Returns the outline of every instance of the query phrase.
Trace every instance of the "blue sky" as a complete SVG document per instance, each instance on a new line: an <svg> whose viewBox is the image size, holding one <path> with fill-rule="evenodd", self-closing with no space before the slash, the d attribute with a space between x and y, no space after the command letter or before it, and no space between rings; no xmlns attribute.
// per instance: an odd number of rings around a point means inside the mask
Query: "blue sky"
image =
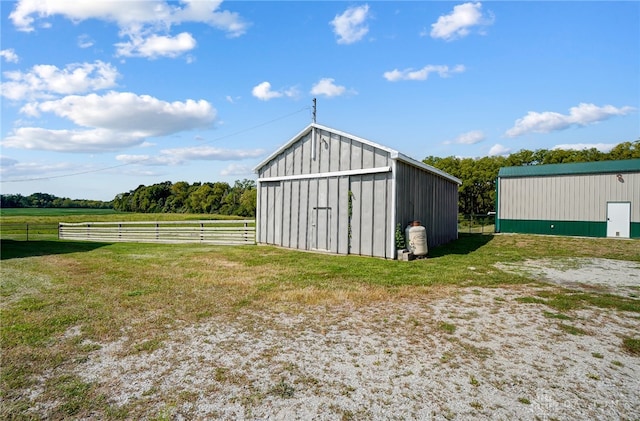
<svg viewBox="0 0 640 421"><path fill-rule="evenodd" d="M3 194L44 192L71 198L110 200L117 194L163 181L228 181L254 177L254 166L310 123L312 98L317 98L317 122L380 143L420 160L429 155L471 157L506 154L523 149L596 147L604 151L621 142L637 140L640 134L640 2L554 2L300 1L234 1L94 0L90 1L22 0L1 2L0 60L2 77L1 177Z"/></svg>

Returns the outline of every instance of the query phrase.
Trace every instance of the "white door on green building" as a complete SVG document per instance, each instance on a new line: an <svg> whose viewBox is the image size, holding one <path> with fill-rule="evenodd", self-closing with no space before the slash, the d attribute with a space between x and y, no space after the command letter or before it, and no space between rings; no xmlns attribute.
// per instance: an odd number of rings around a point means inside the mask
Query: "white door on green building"
<svg viewBox="0 0 640 421"><path fill-rule="evenodd" d="M631 202L607 202L607 237L611 237L630 238L630 232Z"/></svg>

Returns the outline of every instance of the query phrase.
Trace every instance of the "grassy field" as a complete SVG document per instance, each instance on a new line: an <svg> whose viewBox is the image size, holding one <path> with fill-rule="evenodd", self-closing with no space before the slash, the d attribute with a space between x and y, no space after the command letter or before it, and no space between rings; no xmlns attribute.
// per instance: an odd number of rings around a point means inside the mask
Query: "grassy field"
<svg viewBox="0 0 640 421"><path fill-rule="evenodd" d="M353 256L338 256L308 253L263 246L228 247L193 245L117 244L58 241L29 241L1 240L1 326L2 366L0 376L0 419L28 419L28 410L33 404L28 396L38 384L38 398L54 403L45 411L49 419L80 418L98 414L99 418L118 419L135 418L140 408L112 406L94 384L85 382L65 369L81 362L95 349L93 343L117 340L126 332L132 342L130 352L150 352L160 347L171 330L213 317L233 319L238 313L248 309L288 312L310 305L330 305L347 302L359 306L374 302L391 301L468 288L508 287L531 283L531 279L494 269L494 263L553 257L596 257L640 262L638 241L511 235L462 235L459 241L430 250L429 258L410 262L391 261ZM523 297L523 306L529 299L544 302L552 313L592 306L640 313L640 299L595 293L577 293L557 288L538 297ZM124 214L90 214L90 218L114 218ZM86 220L86 215L65 215L65 218ZM33 216L33 218L60 218L60 214ZM637 338L628 338L631 347L637 348ZM69 339L68 331L78 329L78 334ZM3 220L19 216L3 214Z"/></svg>
<svg viewBox="0 0 640 421"><path fill-rule="evenodd" d="M111 209L79 209L71 208L67 209L45 208L11 208L7 209L0 209L0 224L56 224L59 222L99 222L104 221L108 222L113 221L158 221L181 220L236 219L245 219L234 216L211 214L196 214L162 213L153 214L145 213L134 213L118 212Z"/></svg>
<svg viewBox="0 0 640 421"><path fill-rule="evenodd" d="M62 218L78 215L84 217L92 217L96 215L106 215L117 214L118 212L112 209L97 209L75 208L2 208L0 211L0 218L17 218L21 221L27 220L31 218L48 217Z"/></svg>
<svg viewBox="0 0 640 421"><path fill-rule="evenodd" d="M161 221L224 220L245 219L235 216L208 214L190 214L160 213L154 214L117 212L111 209L77 209L73 208L65 209L43 208L12 208L0 210L0 238L7 240L31 241L36 240L55 240L58 236L58 223L63 222L69 223L88 222Z"/></svg>

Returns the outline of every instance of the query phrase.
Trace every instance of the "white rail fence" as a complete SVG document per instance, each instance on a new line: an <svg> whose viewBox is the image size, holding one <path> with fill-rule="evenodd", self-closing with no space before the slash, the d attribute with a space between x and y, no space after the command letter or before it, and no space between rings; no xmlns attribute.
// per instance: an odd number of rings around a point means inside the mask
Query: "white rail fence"
<svg viewBox="0 0 640 421"><path fill-rule="evenodd" d="M139 242L162 243L202 243L222 245L240 245L255 244L255 220L201 220L199 221L169 221L147 222L93 222L71 223L59 223L58 234L59 239L72 240L114 242Z"/></svg>

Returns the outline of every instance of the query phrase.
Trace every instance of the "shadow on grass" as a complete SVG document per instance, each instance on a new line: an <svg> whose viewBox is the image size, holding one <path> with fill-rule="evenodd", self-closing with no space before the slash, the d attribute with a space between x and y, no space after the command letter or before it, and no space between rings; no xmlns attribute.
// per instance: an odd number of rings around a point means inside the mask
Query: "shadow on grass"
<svg viewBox="0 0 640 421"><path fill-rule="evenodd" d="M493 235L487 234L476 234L460 233L458 239L452 242L429 250L429 258L436 258L454 254L460 254L458 255L468 254L475 251L484 246L493 240Z"/></svg>
<svg viewBox="0 0 640 421"><path fill-rule="evenodd" d="M109 243L91 242L61 241L28 241L0 240L0 260L38 256L73 253L90 251L110 244Z"/></svg>

